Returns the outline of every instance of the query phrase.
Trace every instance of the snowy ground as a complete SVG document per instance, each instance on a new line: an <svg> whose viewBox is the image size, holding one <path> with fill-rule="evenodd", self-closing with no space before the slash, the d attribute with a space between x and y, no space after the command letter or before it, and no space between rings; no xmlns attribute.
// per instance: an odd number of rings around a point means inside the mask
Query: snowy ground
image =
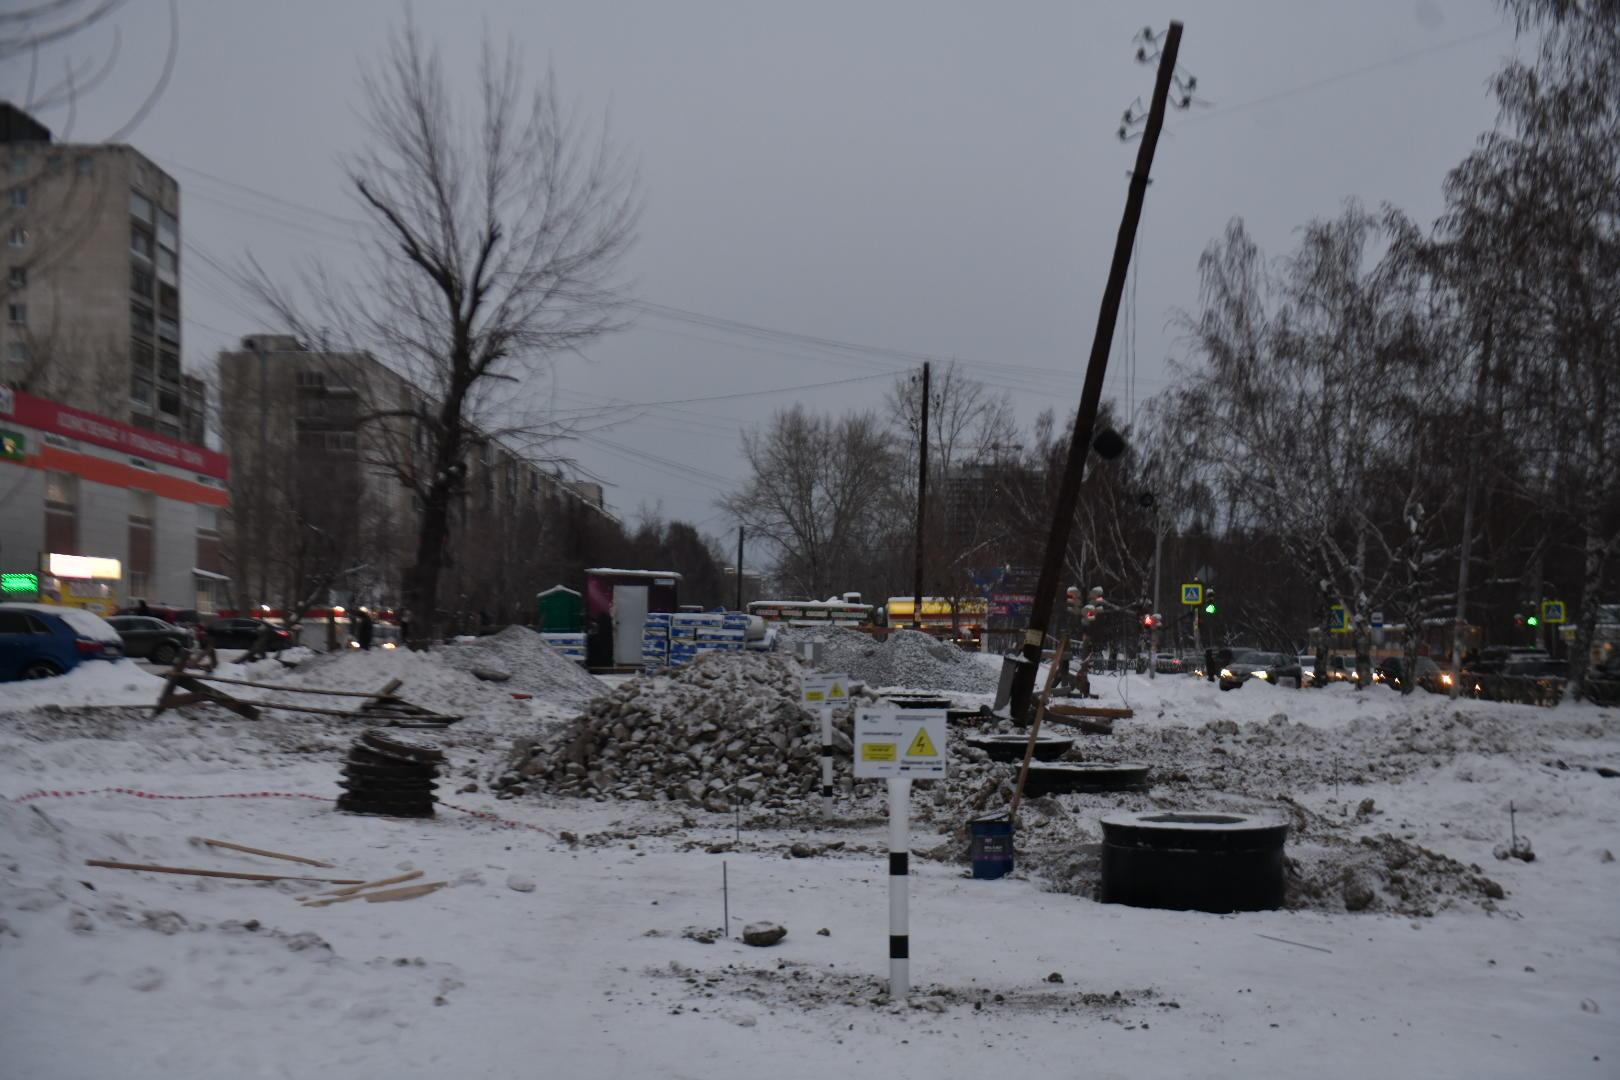
<svg viewBox="0 0 1620 1080"><path fill-rule="evenodd" d="M561 703L486 694L442 740L451 760L437 820L400 821L335 814L339 763L356 730L346 721L272 714L254 723L208 709L151 718L158 680L129 664L85 666L71 678L0 690L0 1076L37 1078L269 1076L821 1077L861 1069L901 1076L1236 1076L1615 1077L1620 1061L1620 862L1620 783L1595 769L1620 769L1620 710L1544 710L1343 688L1300 692L1253 684L1230 694L1183 677L1096 679L1103 704L1127 700L1138 712L1114 737L1083 741L1088 757L1151 761L1160 780L1149 796L1064 796L1031 808L1029 845L1094 838L1097 816L1114 805L1284 806L1318 846L1386 835L1476 867L1506 891L1501 901L1443 891L1417 897L1434 915L1409 915L1391 890L1373 910L1349 915L1332 903L1230 917L1105 906L1063 888L1062 860L1031 850L1013 879L976 882L951 858L913 860L911 1008L881 1003L888 927L884 832L868 795L827 826L810 814L717 815L670 804L595 802L541 795L497 801L486 787L511 741L570 715ZM193 845L203 836L331 860L333 876L375 878L414 868L449 887L410 902L302 907L297 900L324 886L186 878L85 867L86 858L278 873L292 865ZM789 936L769 951L709 937L722 923L722 864L730 886L731 934L758 918L785 924ZM949 850L954 811L919 787L917 851ZM107 791L16 800L30 792L112 788L166 795L304 794L320 798L153 799ZM1497 861L1511 799L1537 859ZM841 845L806 859L787 856L793 842ZM423 675L429 698L463 685ZM461 809L547 830L508 827Z"/></svg>

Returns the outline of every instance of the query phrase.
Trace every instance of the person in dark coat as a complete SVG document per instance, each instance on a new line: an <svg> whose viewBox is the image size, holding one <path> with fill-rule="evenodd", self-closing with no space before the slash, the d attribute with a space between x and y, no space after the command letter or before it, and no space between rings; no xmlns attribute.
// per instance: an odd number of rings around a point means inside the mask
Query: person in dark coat
<svg viewBox="0 0 1620 1080"><path fill-rule="evenodd" d="M143 597L138 603L136 610L136 614L141 616L150 617L154 614L146 601Z"/></svg>
<svg viewBox="0 0 1620 1080"><path fill-rule="evenodd" d="M372 647L374 629L373 620L367 608L360 608L356 620L356 631L355 636L361 650L368 650Z"/></svg>

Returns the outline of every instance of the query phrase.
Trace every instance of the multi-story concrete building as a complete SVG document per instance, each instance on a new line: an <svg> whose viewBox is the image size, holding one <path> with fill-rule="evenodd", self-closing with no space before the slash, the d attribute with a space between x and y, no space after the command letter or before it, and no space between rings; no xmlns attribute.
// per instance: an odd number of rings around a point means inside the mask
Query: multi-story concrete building
<svg viewBox="0 0 1620 1080"><path fill-rule="evenodd" d="M227 501L228 463L223 455L161 434L22 392L0 387L0 591L5 599L40 599L110 613L116 606L142 600L211 614L222 600L225 578L220 548L220 514Z"/></svg>
<svg viewBox="0 0 1620 1080"><path fill-rule="evenodd" d="M241 605L282 605L320 575L288 544L309 526L332 542L324 554L344 564L331 598L352 603L399 604L403 572L414 558L419 492L406 478L426 468L427 439L417 417L436 413L436 405L410 382L366 353L311 350L290 335L258 334L242 338L241 348L219 354L217 412L235 480L226 525L225 558ZM456 533L442 586L448 612L457 610L460 595L487 595L508 577L513 591L537 550L546 500L565 499L607 518L597 484L582 490L495 439L478 438L467 447L467 475L456 511Z"/></svg>
<svg viewBox="0 0 1620 1080"><path fill-rule="evenodd" d="M180 192L178 182L133 148L122 145L79 145L54 142L50 131L11 105L0 101L0 182L6 193L0 208L0 232L4 237L4 320L0 324L0 384L193 444L204 443L204 384L181 367Z"/></svg>

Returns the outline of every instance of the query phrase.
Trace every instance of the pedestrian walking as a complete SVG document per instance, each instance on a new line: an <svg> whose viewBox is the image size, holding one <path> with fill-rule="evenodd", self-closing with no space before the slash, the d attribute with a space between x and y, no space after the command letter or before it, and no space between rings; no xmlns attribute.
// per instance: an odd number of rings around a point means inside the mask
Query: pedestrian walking
<svg viewBox="0 0 1620 1080"><path fill-rule="evenodd" d="M356 640L362 650L368 650L372 647L374 628L372 617L366 607L361 607L356 618Z"/></svg>

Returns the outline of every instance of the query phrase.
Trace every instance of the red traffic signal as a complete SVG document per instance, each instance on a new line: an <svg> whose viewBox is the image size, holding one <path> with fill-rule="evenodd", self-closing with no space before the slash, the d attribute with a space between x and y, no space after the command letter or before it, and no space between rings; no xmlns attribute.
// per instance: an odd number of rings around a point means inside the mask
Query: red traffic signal
<svg viewBox="0 0 1620 1080"><path fill-rule="evenodd" d="M1155 625L1154 616L1150 613L1141 616L1141 623L1143 627L1151 629Z"/></svg>

